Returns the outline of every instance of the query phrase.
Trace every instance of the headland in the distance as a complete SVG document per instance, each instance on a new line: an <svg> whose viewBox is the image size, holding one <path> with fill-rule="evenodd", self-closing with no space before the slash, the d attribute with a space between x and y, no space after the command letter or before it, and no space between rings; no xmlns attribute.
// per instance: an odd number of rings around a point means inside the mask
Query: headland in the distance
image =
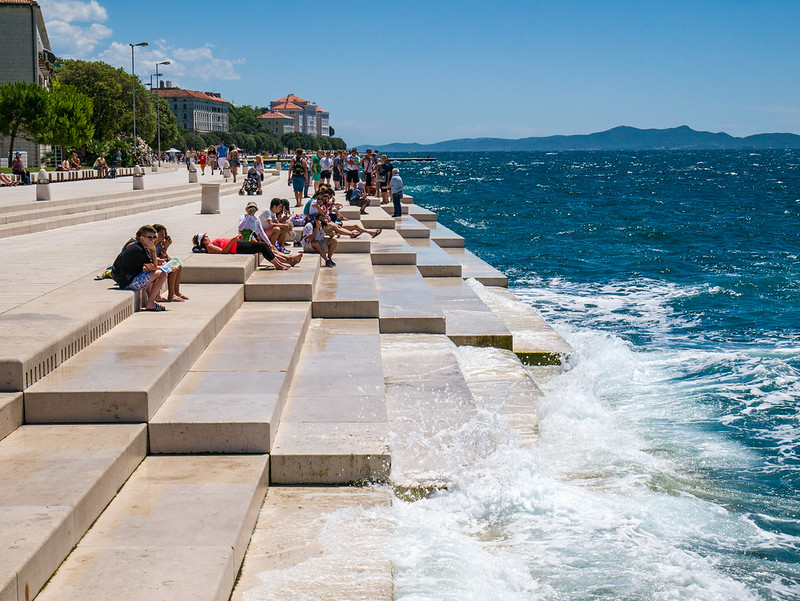
<svg viewBox="0 0 800 601"><path fill-rule="evenodd" d="M789 133L765 133L742 137L735 137L723 132L716 133L694 130L686 125L674 128L662 129L642 129L626 126L619 126L606 131L580 135L558 135L515 139L495 138L468 138L448 140L431 144L397 143L376 145L383 152L403 152L422 153L456 151L525 151L620 150L640 151L647 150L733 150L800 149L800 135ZM359 150L365 149L368 145L360 145Z"/></svg>

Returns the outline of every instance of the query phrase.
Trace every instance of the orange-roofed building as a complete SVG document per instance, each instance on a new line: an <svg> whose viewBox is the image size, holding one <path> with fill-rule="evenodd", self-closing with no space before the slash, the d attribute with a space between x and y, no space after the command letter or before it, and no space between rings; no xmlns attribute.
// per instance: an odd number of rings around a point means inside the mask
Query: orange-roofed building
<svg viewBox="0 0 800 601"><path fill-rule="evenodd" d="M168 100L170 111L175 114L179 124L192 133L207 133L212 131L229 132L228 109L229 101L225 100L219 93L178 89L170 86L170 82L166 82L166 86L157 88L158 95Z"/></svg>
<svg viewBox="0 0 800 601"><path fill-rule="evenodd" d="M329 136L329 112L322 110L313 102L299 97L293 94L270 102L270 112L279 112L293 119L294 123L294 130L314 136L322 135Z"/></svg>
<svg viewBox="0 0 800 601"><path fill-rule="evenodd" d="M270 111L264 114L263 114L258 117L263 123L265 128L279 138L285 133L295 131L293 118L280 112Z"/></svg>

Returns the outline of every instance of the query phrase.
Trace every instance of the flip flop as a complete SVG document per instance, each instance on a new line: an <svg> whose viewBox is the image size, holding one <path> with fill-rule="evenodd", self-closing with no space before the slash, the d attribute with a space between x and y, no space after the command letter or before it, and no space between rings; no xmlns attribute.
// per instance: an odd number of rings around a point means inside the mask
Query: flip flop
<svg viewBox="0 0 800 601"><path fill-rule="evenodd" d="M376 237L382 233L382 229L380 227L376 232L374 236L372 236L372 238Z"/></svg>

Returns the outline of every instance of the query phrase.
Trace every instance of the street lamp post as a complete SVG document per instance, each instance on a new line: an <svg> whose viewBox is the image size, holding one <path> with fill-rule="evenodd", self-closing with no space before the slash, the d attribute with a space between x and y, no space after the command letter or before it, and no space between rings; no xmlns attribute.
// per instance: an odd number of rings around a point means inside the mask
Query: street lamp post
<svg viewBox="0 0 800 601"><path fill-rule="evenodd" d="M159 89L159 83L158 79L162 74L159 73L159 65L170 65L172 61L166 60L161 62L156 63L155 67L156 87L157 120L158 140L158 165L161 166L161 149L160 126L160 96L158 91Z"/></svg>
<svg viewBox="0 0 800 601"><path fill-rule="evenodd" d="M138 46L143 47L148 45L147 41L135 44L128 44L131 48L131 52L132 68L131 72L132 80L133 102L132 106L133 110L133 135L134 157L134 162L138 165L136 151L138 146L138 142L136 128L136 114L135 73L134 52L134 48Z"/></svg>

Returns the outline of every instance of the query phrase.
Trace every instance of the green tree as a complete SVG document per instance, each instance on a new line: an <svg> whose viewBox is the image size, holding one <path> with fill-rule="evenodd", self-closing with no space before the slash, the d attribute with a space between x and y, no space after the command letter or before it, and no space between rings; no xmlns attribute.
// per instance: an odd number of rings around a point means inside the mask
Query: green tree
<svg viewBox="0 0 800 601"><path fill-rule="evenodd" d="M203 138L196 134L192 133L188 133L183 136L184 146L181 148L187 150L190 148L197 150L207 147Z"/></svg>
<svg viewBox="0 0 800 601"><path fill-rule="evenodd" d="M41 133L39 138L42 143L62 146L62 156L66 156L66 147L73 148L82 146L91 140L94 133L94 126L92 121L93 111L93 104L90 98L77 90L74 86L63 84L56 80L51 91L47 96L47 126Z"/></svg>
<svg viewBox="0 0 800 601"><path fill-rule="evenodd" d="M8 159L10 164L13 156L15 140L18 137L35 141L46 125L47 105L47 90L35 84L24 82L13 82L0 87L0 135L10 136L10 142Z"/></svg>
<svg viewBox="0 0 800 601"><path fill-rule="evenodd" d="M173 112L169 109L169 102L165 99L160 97L156 97L152 99L159 104L160 116L161 140L162 150L172 146L179 147L177 144L181 135L178 124L177 118ZM158 148L157 139L157 133L150 147ZM137 106L137 130L138 128L138 104Z"/></svg>
<svg viewBox="0 0 800 601"><path fill-rule="evenodd" d="M329 126L329 136L332 137L335 135L335 131L333 126Z"/></svg>
<svg viewBox="0 0 800 601"><path fill-rule="evenodd" d="M108 141L119 136L132 138L133 122L132 104L133 88L130 75L123 70L98 61L67 60L61 61L56 77L57 82L71 85L92 99L94 110L93 122L94 128L94 137L102 141ZM148 142L155 139L157 127L154 95L149 92L137 77L135 81L137 136ZM162 104L162 129L162 144L168 137L170 142L177 136L177 127L173 130L168 105Z"/></svg>
<svg viewBox="0 0 800 601"><path fill-rule="evenodd" d="M315 138L307 134L300 132L290 132L282 135L281 140L282 145L292 151L296 150L298 148L302 148L310 150L316 149L316 145Z"/></svg>
<svg viewBox="0 0 800 601"><path fill-rule="evenodd" d="M335 137L331 137L330 142L332 146L332 150L346 150L347 146L345 142L342 138Z"/></svg>

